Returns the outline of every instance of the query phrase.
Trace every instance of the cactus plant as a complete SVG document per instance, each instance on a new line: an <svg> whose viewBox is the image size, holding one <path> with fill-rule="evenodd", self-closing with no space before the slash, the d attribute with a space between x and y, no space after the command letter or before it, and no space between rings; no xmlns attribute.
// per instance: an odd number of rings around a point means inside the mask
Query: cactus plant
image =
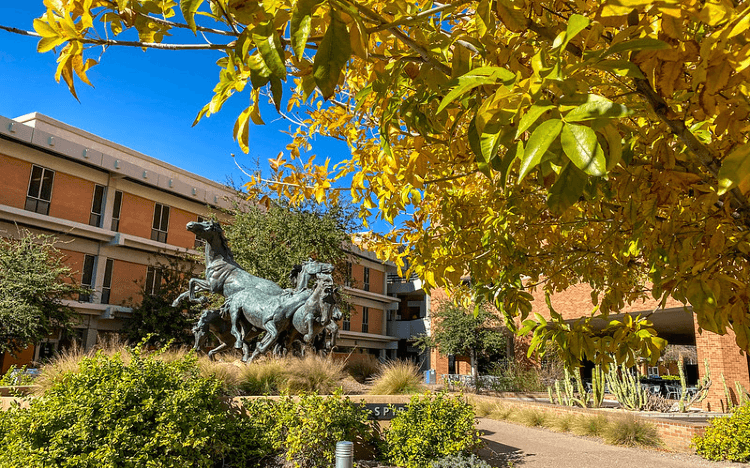
<svg viewBox="0 0 750 468"><path fill-rule="evenodd" d="M611 392L616 398L622 407L629 410L638 411L645 409L649 401L648 392L640 384L638 376L634 376L629 372L627 367L623 364L620 368L620 372L618 372L618 368L614 366L610 368L607 378L607 383Z"/></svg>
<svg viewBox="0 0 750 468"><path fill-rule="evenodd" d="M681 361L678 361L678 369L680 374L681 390L681 395L678 403L679 411L683 413L694 404L702 401L707 397L709 389L712 384L708 359L704 360L705 375L700 380L698 384L696 393L691 396L687 394L687 384L683 365Z"/></svg>
<svg viewBox="0 0 750 468"><path fill-rule="evenodd" d="M591 404L593 408L599 408L602 404L604 396L606 383L605 378L605 373L600 364L598 364L593 368L592 375Z"/></svg>
<svg viewBox="0 0 750 468"><path fill-rule="evenodd" d="M574 389L571 379L571 374L567 367L564 370L564 380L555 380L555 391L557 398L557 404L568 406L572 406L577 405L584 408L588 407L589 394L584 390L579 367L573 373L573 379L576 381L577 393ZM552 392L552 388L548 386L548 393L551 403L555 403Z"/></svg>

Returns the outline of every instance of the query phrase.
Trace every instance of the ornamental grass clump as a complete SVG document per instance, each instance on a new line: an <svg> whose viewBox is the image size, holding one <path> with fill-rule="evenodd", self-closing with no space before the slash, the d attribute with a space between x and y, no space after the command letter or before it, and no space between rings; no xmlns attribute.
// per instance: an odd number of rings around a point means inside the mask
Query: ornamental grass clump
<svg viewBox="0 0 750 468"><path fill-rule="evenodd" d="M656 426L633 415L629 414L624 417L611 420L605 429L603 434L605 442L615 445L649 447L656 447L662 444Z"/></svg>
<svg viewBox="0 0 750 468"><path fill-rule="evenodd" d="M602 437L604 434L609 422L606 416L602 415L597 415L593 416L582 416L575 419L572 425L573 432L578 435L594 437Z"/></svg>
<svg viewBox="0 0 750 468"><path fill-rule="evenodd" d="M518 422L526 426L531 427L545 427L547 423L549 418L545 412L533 409L526 409L516 414L514 419Z"/></svg>
<svg viewBox="0 0 750 468"><path fill-rule="evenodd" d="M344 362L334 360L330 357L325 358L315 354L309 354L302 358L288 358L284 360L286 380L282 387L286 391L290 393L307 392L315 392L321 394L330 394L337 390L341 389L342 381L344 377Z"/></svg>
<svg viewBox="0 0 750 468"><path fill-rule="evenodd" d="M375 395L386 395L411 394L419 392L423 387L418 366L410 361L403 361L398 360L391 361L383 365L381 370L376 376L372 387L369 393Z"/></svg>
<svg viewBox="0 0 750 468"><path fill-rule="evenodd" d="M238 387L243 394L248 395L278 395L285 386L288 377L286 371L285 361L280 359L271 358L253 362L240 367L239 373L239 382Z"/></svg>

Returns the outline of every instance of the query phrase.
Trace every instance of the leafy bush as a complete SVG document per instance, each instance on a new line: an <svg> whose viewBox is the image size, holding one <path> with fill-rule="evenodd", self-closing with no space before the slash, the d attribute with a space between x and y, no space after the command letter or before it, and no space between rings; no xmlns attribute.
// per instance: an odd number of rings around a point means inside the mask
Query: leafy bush
<svg viewBox="0 0 750 468"><path fill-rule="evenodd" d="M400 361L391 361L383 365L380 372L376 376L370 394L377 395L386 395L407 394L416 393L420 391L422 387L421 378L417 365L410 361Z"/></svg>
<svg viewBox="0 0 750 468"><path fill-rule="evenodd" d="M450 455L465 453L479 445L480 441L478 431L474 428L475 422L473 407L461 397L452 397L442 393L434 395L426 394L422 396L416 395L412 397L407 408L395 416L385 434L387 456L391 463L407 468L427 468L432 461Z"/></svg>
<svg viewBox="0 0 750 468"><path fill-rule="evenodd" d="M230 412L220 400L219 381L199 377L194 355L166 363L153 355L145 356L131 349L128 364L119 353L109 357L101 353L81 359L78 370L59 375L44 394L32 400L28 409L13 408L3 415L0 432L0 468L53 466L65 468L154 467L210 467L223 462L226 466L247 465L250 459L259 457L263 449L257 442L266 430L253 420Z"/></svg>
<svg viewBox="0 0 750 468"><path fill-rule="evenodd" d="M656 447L662 444L657 430L655 426L629 413L626 417L612 420L606 427L604 431L604 438L606 442L615 445Z"/></svg>
<svg viewBox="0 0 750 468"><path fill-rule="evenodd" d="M490 464L473 454L469 456L460 454L455 455L450 455L442 458L434 462L430 465L430 468L492 468Z"/></svg>
<svg viewBox="0 0 750 468"><path fill-rule="evenodd" d="M11 365L7 372L4 375L0 376L0 386L18 386L33 385L35 377L27 372L27 368L25 365L18 369L15 365Z"/></svg>
<svg viewBox="0 0 750 468"><path fill-rule="evenodd" d="M692 442L698 454L709 460L727 460L741 462L750 462L750 404L745 404L737 408L730 416L712 419L704 435L695 437Z"/></svg>
<svg viewBox="0 0 750 468"><path fill-rule="evenodd" d="M271 407L272 426L268 436L275 449L284 451L286 459L293 462L295 467L311 468L332 466L335 459L335 444L341 440L356 441L367 446L372 445L376 439L375 421L367 421L368 413L362 406L353 405L349 398L343 398L338 391L332 395L324 397L314 394L302 395L295 399L287 395Z"/></svg>

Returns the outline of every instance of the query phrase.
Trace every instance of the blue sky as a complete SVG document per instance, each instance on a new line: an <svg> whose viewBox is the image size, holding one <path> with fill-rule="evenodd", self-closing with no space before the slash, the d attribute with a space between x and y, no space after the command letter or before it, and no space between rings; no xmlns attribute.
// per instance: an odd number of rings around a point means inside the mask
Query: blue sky
<svg viewBox="0 0 750 468"><path fill-rule="evenodd" d="M267 169L266 160L283 151L290 138L281 132L288 129L289 123L280 120L271 105L262 109L266 126L252 126L250 130L250 154L244 154L232 137L232 129L237 115L248 105L248 92L231 97L220 112L192 127L192 123L201 107L211 99L219 70L215 62L222 54L214 51L167 51L114 47L109 48L98 65L92 68L88 75L95 88L78 82L76 88L80 103L70 94L66 85L55 81L56 57L52 52L41 54L36 52L37 39L0 31L0 115L11 118L36 111L213 180L224 183L229 176L237 183L244 178L229 154L234 153L239 163L252 169L259 160L262 169ZM33 31L32 21L45 12L42 0L6 1L0 7L0 24ZM321 138L314 145L312 152L322 161L327 157L337 162L348 155L346 144ZM181 41L178 37L167 40Z"/></svg>

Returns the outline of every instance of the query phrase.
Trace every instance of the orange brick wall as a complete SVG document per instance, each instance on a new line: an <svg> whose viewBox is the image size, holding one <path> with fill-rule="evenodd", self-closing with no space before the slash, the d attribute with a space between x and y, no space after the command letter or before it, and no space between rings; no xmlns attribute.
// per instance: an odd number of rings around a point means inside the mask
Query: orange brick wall
<svg viewBox="0 0 750 468"><path fill-rule="evenodd" d="M370 307L368 315L369 314L368 318L369 322L368 329L369 327L369 333L376 334L382 334L383 327L384 313L383 309L378 309Z"/></svg>
<svg viewBox="0 0 750 468"><path fill-rule="evenodd" d="M704 330L702 334L696 333L696 338L699 372L701 376L705 375L705 362L707 358L712 381L707 398L702 403L704 409L710 411L726 411L727 405L722 379L723 375L734 404L738 403L738 397L735 390L735 382L741 383L746 390L750 391L750 378L747 359L745 355L740 354L740 350L735 341L735 335L730 330L727 335L721 336Z"/></svg>
<svg viewBox="0 0 750 468"><path fill-rule="evenodd" d="M133 235L150 239L151 237L151 230L153 222L155 202L126 192L123 193L119 231L125 234Z"/></svg>
<svg viewBox="0 0 750 468"><path fill-rule="evenodd" d="M57 171L55 174L52 192L52 196L49 215L55 217L85 224L88 224L90 216L95 184L89 181Z"/></svg>
<svg viewBox="0 0 750 468"><path fill-rule="evenodd" d="M34 358L35 346L29 346L14 357L9 353L1 355L0 364L0 374L5 374L12 365L16 365L16 367L20 367L29 363Z"/></svg>
<svg viewBox="0 0 750 468"><path fill-rule="evenodd" d="M0 204L11 206L17 208L24 208L30 177L32 164L1 154L0 155L0 173L3 174L3 187L0 191Z"/></svg>
<svg viewBox="0 0 750 468"><path fill-rule="evenodd" d="M58 248L64 258L65 264L71 268L71 273L77 283L80 283L82 275L83 264L84 260L84 253L78 252Z"/></svg>
<svg viewBox="0 0 750 468"><path fill-rule="evenodd" d="M384 294L383 288L384 280L384 272L370 268L370 291L375 293Z"/></svg>
<svg viewBox="0 0 750 468"><path fill-rule="evenodd" d="M146 274L147 266L145 265L119 260L115 260L113 264L111 297L109 302L114 305L130 305L133 303L138 303L142 300L141 291L141 286Z"/></svg>
<svg viewBox="0 0 750 468"><path fill-rule="evenodd" d="M186 227L187 223L191 221L197 221L197 215L186 211L175 208L170 208L169 229L167 239L169 244L185 248L193 248L195 244L195 234L187 230Z"/></svg>

